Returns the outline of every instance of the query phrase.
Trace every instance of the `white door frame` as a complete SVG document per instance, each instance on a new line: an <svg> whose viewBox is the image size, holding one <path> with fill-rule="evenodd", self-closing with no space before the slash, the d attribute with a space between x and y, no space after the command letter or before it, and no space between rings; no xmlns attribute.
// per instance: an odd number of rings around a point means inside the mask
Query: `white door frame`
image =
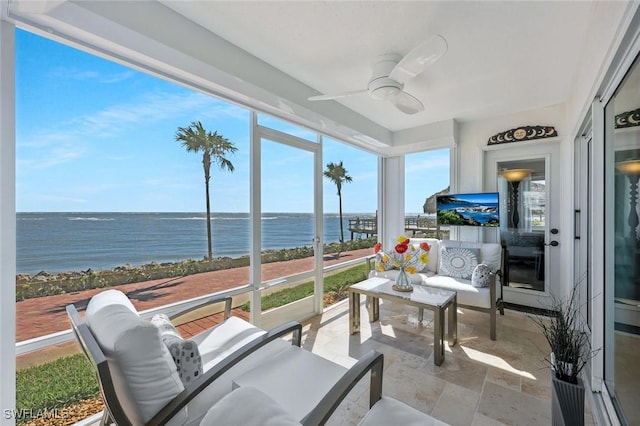
<svg viewBox="0 0 640 426"><path fill-rule="evenodd" d="M545 163L546 199L545 243L548 244L552 239L560 242L558 247L545 246L545 291L539 291L507 287L503 287L503 298L505 302L539 308L546 308L550 305L552 296L561 297L565 292L560 269L561 261L572 244L573 230L564 229L561 214L562 201L560 191L562 185L559 181L562 177L560 165L560 151L559 146L560 138L556 139L533 142L522 142L484 148L484 191L497 191L498 163L523 160L538 159L544 159ZM559 234L551 236L549 230L553 228L559 229Z"/></svg>
<svg viewBox="0 0 640 426"><path fill-rule="evenodd" d="M251 320L256 326L269 329L289 321L302 321L322 312L324 287L323 282L323 225L322 178L323 174L322 157L322 137L318 133L316 142L312 142L278 130L258 125L256 112L252 110L251 117L251 228L250 271L252 291L251 298ZM261 267L262 201L261 197L262 189L261 179L262 143L266 140L312 153L314 157L313 175L314 219L315 236L313 241L314 249L314 269L312 273L306 272L279 279L277 283L263 282L261 278ZM289 304L265 314L262 310L261 301L261 293L267 286L271 287L304 278L309 276L313 277L315 285L313 297L303 299Z"/></svg>

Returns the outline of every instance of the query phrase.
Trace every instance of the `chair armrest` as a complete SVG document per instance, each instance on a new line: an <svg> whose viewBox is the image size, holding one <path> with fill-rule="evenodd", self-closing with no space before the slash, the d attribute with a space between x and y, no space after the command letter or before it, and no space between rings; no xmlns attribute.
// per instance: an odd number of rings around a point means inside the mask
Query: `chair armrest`
<svg viewBox="0 0 640 426"><path fill-rule="evenodd" d="M214 381L252 353L278 338L293 332L292 344L300 346L302 330L302 324L295 322L290 322L274 329L246 344L225 358L189 385L179 394L160 410L146 425L149 426L164 425L201 392Z"/></svg>
<svg viewBox="0 0 640 426"><path fill-rule="evenodd" d="M215 296L208 299L197 305L188 308L181 311L170 316L169 319L172 320L188 313L206 306L218 303L225 302L224 317L225 320L229 318L231 313L232 297L230 296Z"/></svg>
<svg viewBox="0 0 640 426"><path fill-rule="evenodd" d="M366 354L353 366L347 371L331 389L311 412L300 421L304 425L314 425L325 424L328 419L350 391L367 372L371 371L370 394L370 408L381 398L384 357L382 353L372 350Z"/></svg>
<svg viewBox="0 0 640 426"><path fill-rule="evenodd" d="M371 260L375 259L376 256L375 255L365 256L366 270L367 278L372 269L371 266Z"/></svg>

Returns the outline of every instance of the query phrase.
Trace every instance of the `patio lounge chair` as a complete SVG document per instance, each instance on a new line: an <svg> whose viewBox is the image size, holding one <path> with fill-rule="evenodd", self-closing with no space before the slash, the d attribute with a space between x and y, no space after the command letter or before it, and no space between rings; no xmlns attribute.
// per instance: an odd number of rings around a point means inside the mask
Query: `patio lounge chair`
<svg viewBox="0 0 640 426"><path fill-rule="evenodd" d="M227 306L224 322L193 337L200 350L203 368L203 374L186 386L181 382L176 366L155 325L140 317L127 297L120 291L108 290L93 297L89 303L83 320L73 304L66 307L69 319L78 342L94 370L106 408L102 424L115 423L120 426L146 424L150 425L173 424L197 424L213 403L231 391L231 378L228 373L233 368L236 374L253 367L259 362L265 362L292 345L300 345L301 327L299 323L289 323L268 332L260 329L239 318L228 316L230 302L225 298L213 298L203 304L226 302ZM293 332L292 344L280 338Z"/></svg>
<svg viewBox="0 0 640 426"><path fill-rule="evenodd" d="M222 323L193 337L200 349L204 372L186 385L182 383L175 364L156 325L140 317L127 297L117 290L109 290L94 296L90 302L83 320L74 305L67 305L67 312L75 335L85 355L94 369L106 408L102 421L103 425L113 422L120 426L133 425L198 425L207 411L236 387L235 378L267 371L275 365L295 365L310 373L302 380L296 376L282 377L282 382L294 389L293 395L304 395L306 406L315 407L346 373L360 377L371 369L371 404L380 399L382 380L382 356L372 351L349 370L300 348L301 328L300 323L290 323L266 332L238 318L230 317ZM314 364L320 362L330 373L305 367L310 358ZM225 299L211 299L205 303L227 302L227 315L231 304ZM293 332L292 343L280 338ZM284 407L289 412L296 412L297 405ZM310 424L320 423L313 414Z"/></svg>

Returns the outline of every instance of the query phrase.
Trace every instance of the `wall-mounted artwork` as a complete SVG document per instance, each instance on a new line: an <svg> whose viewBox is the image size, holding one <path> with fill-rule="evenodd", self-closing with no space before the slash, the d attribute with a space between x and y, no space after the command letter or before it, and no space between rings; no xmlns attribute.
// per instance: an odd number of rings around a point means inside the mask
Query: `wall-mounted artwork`
<svg viewBox="0 0 640 426"><path fill-rule="evenodd" d="M615 128L626 128L631 127L640 126L640 108L634 110L621 113L621 114L616 115L615 120Z"/></svg>
<svg viewBox="0 0 640 426"><path fill-rule="evenodd" d="M555 128L551 126L523 126L499 133L489 138L488 145L492 145L499 144L516 142L553 137L557 136L557 132Z"/></svg>
<svg viewBox="0 0 640 426"><path fill-rule="evenodd" d="M439 225L455 225L468 226L499 227L499 196L497 192L491 193L451 194L437 196L437 219Z"/></svg>

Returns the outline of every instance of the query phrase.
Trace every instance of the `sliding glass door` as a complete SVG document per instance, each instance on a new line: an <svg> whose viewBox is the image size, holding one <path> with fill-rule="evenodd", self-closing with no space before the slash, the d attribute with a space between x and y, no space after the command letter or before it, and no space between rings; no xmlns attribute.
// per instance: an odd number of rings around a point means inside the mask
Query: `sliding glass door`
<svg viewBox="0 0 640 426"><path fill-rule="evenodd" d="M640 407L637 402L640 397L640 240L639 218L640 214L638 189L640 177L640 62L637 57L635 63L605 108L605 154L604 158L605 218L605 245L604 249L605 269L605 356L605 383L614 403L618 416L630 424L640 419Z"/></svg>

